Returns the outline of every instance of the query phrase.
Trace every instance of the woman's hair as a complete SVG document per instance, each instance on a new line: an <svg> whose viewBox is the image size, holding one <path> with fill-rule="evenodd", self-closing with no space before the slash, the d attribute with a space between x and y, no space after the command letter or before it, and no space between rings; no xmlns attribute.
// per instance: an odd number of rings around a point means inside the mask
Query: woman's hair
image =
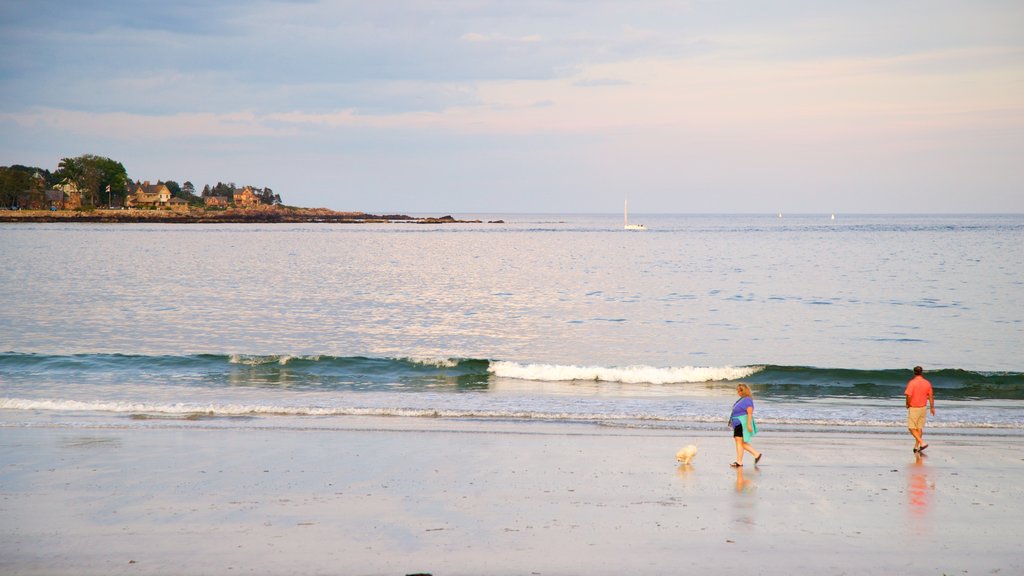
<svg viewBox="0 0 1024 576"><path fill-rule="evenodd" d="M744 397L751 397L751 391L748 385L744 383L739 383L736 387L739 394Z"/></svg>

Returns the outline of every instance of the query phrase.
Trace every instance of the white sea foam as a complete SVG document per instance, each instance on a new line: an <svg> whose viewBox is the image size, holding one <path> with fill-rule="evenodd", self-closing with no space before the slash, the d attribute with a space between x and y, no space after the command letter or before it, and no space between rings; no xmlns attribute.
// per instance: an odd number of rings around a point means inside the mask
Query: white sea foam
<svg viewBox="0 0 1024 576"><path fill-rule="evenodd" d="M610 367L539 364L523 364L505 361L491 362L489 369L496 376L526 380L545 381L596 381L619 382L632 384L641 383L659 384L680 383L694 383L742 379L761 371L764 367L694 367L690 366L662 368L647 366Z"/></svg>
<svg viewBox="0 0 1024 576"><path fill-rule="evenodd" d="M118 401L84 401L65 399L31 399L0 397L0 410L71 412L101 412L175 419L192 419L189 417L288 416L302 417L307 416L377 416L423 418L520 420L598 423L623 427L682 429L694 426L717 427L724 426L722 415L701 413L677 414L661 414L634 412L608 412L522 409L515 407L489 409L478 407L444 408L401 406L344 406L209 403L158 403ZM762 418L758 420L767 432L771 426L835 430L839 428L902 429L903 421L899 419L857 418L823 418L819 415L809 414L802 417L787 416ZM1024 423L1013 421L1000 422L938 421L929 423L930 427L945 429L973 429L1024 430Z"/></svg>
<svg viewBox="0 0 1024 576"><path fill-rule="evenodd" d="M302 360L319 361L320 355L308 356L278 355L259 356L255 355L232 354L229 358L229 363L256 366L270 364L275 364L286 365L293 360Z"/></svg>
<svg viewBox="0 0 1024 576"><path fill-rule="evenodd" d="M229 359L230 364L239 364L253 366L261 365L271 363L276 363L280 361L280 357L276 356L259 356L236 354L232 354Z"/></svg>
<svg viewBox="0 0 1024 576"><path fill-rule="evenodd" d="M438 368L453 368L458 366L458 359L446 358L420 357L405 357L403 358L396 358L397 360L401 360L416 364Z"/></svg>
<svg viewBox="0 0 1024 576"><path fill-rule="evenodd" d="M526 410L439 409L433 408L398 407L357 407L343 406L337 407L301 405L297 406L237 404L197 404L179 403L169 404L38 399L0 398L0 409L25 410L108 412L130 414L156 414L176 416L202 415L215 416L389 416L457 418L537 419L541 420L588 421L630 419L663 419L656 416L643 416L616 414L554 412L537 412Z"/></svg>

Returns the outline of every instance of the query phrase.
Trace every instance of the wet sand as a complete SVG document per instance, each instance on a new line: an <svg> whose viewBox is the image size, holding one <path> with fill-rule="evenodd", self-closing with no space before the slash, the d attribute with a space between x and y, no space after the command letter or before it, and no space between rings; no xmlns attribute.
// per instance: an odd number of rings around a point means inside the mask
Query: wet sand
<svg viewBox="0 0 1024 576"><path fill-rule="evenodd" d="M197 421L142 428L7 427L0 431L0 572L7 574L655 574L953 574L1024 573L1024 561L1017 535L1024 492L1024 455L1012 438L928 434L928 456L915 459L909 434L787 433L762 429L754 444L766 455L757 468L749 457L741 470L732 469L733 445L726 429L721 434L623 430L588 425L450 422L442 420L347 418L320 428L317 419L296 420L290 429L222 428ZM701 450L691 467L679 467L673 458L680 446L696 442Z"/></svg>

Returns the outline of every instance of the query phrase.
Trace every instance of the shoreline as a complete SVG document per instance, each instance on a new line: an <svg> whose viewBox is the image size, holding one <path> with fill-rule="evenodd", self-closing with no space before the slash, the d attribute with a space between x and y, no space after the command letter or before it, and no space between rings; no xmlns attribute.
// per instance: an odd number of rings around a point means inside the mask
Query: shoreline
<svg viewBox="0 0 1024 576"><path fill-rule="evenodd" d="M1017 479L1024 465L1014 438L929 434L929 455L915 459L910 438L849 433L764 432L753 443L766 455L759 466L730 469L734 446L725 433L615 429L554 423L411 421L354 416L333 429L204 428L184 426L144 428L6 427L0 441L0 571L10 574L186 574L249 572L264 574L660 574L681 572L739 574L915 574L1021 572L1024 568L1016 536L1018 504L1024 491ZM692 442L700 447L692 466L677 465L674 452Z"/></svg>
<svg viewBox="0 0 1024 576"><path fill-rule="evenodd" d="M460 220L448 215L440 217L416 217L400 214L377 215L360 212L342 212L324 209L285 207L267 207L257 209L193 210L182 212L167 210L127 209L99 209L87 211L65 210L0 210L0 222L23 223L83 222L92 223L169 223L192 224L258 223L327 223L350 224L379 223L448 224L484 223L480 220ZM487 223L504 223L499 220Z"/></svg>

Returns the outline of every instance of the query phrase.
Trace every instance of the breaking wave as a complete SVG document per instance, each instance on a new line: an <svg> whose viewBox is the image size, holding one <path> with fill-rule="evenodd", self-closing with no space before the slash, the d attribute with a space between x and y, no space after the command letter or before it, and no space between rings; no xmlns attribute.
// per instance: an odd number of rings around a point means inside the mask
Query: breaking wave
<svg viewBox="0 0 1024 576"><path fill-rule="evenodd" d="M590 381L618 382L631 384L644 383L652 384L695 383L744 379L762 370L762 367L678 367L662 368L647 366L610 367L539 364L525 364L503 361L490 362L490 371L495 375L501 377L540 381Z"/></svg>

